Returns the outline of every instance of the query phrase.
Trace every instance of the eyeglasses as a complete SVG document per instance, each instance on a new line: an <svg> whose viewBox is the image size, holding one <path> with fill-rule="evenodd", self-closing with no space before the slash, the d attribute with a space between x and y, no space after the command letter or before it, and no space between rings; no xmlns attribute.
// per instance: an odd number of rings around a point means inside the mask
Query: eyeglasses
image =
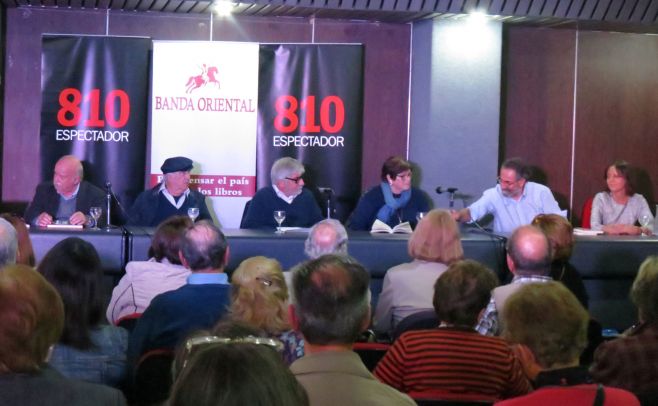
<svg viewBox="0 0 658 406"><path fill-rule="evenodd" d="M504 180L499 177L497 179L497 183L502 185L505 186L510 186L517 182L522 178L512 181Z"/></svg>
<svg viewBox="0 0 658 406"><path fill-rule="evenodd" d="M298 176L300 177L293 178L289 177L286 177L284 178L298 184L300 181L301 179L302 181L302 176Z"/></svg>
<svg viewBox="0 0 658 406"><path fill-rule="evenodd" d="M231 338L227 337L207 336L201 336L188 339L185 343L185 354L183 363L180 369L182 371L188 363L192 351L194 347L209 345L236 344L248 344L265 345L278 352L282 351L284 347L283 343L277 339L265 337L257 337L251 336ZM176 376L175 363L172 366L174 372L174 376Z"/></svg>

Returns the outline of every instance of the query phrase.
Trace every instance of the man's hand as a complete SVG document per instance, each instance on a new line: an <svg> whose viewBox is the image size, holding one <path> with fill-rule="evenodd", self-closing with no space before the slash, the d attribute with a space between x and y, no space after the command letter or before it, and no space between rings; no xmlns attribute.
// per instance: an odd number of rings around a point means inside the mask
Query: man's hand
<svg viewBox="0 0 658 406"><path fill-rule="evenodd" d="M48 213L44 212L42 212L36 219L36 225L40 227L45 227L53 223L53 218Z"/></svg>
<svg viewBox="0 0 658 406"><path fill-rule="evenodd" d="M88 219L85 214L79 211L73 214L69 219L69 223L73 225L84 225L87 223Z"/></svg>
<svg viewBox="0 0 658 406"><path fill-rule="evenodd" d="M467 222L471 221L471 217L469 208L465 208L457 211L455 210L450 210L450 214L453 219L454 220L458 222Z"/></svg>

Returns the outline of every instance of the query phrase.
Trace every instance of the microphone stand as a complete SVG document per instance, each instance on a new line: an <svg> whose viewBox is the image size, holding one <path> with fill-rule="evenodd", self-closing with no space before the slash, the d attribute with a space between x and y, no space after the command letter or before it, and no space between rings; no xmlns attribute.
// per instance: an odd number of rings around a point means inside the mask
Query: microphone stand
<svg viewBox="0 0 658 406"><path fill-rule="evenodd" d="M333 191L331 188L327 188L319 187L320 192L324 194L326 196L327 210L327 217L325 218L330 219L331 217L331 197L333 193Z"/></svg>
<svg viewBox="0 0 658 406"><path fill-rule="evenodd" d="M105 185L106 187L106 208L107 220L106 225L103 229L107 231L118 228L118 227L111 224L111 208L112 196L113 194L111 188L111 184L108 180Z"/></svg>

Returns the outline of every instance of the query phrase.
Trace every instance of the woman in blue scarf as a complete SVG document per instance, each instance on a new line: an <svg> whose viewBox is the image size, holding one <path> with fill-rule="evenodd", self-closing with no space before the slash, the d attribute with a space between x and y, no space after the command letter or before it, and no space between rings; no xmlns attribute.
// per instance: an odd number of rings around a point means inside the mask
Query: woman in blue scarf
<svg viewBox="0 0 658 406"><path fill-rule="evenodd" d="M407 220L414 227L416 223L417 212L427 212L429 208L428 198L424 192L411 186L412 167L410 163L401 157L394 156L388 158L383 164L381 174L381 184L371 189L362 196L348 223L348 227L353 230L370 230L375 220L378 219L392 227Z"/></svg>

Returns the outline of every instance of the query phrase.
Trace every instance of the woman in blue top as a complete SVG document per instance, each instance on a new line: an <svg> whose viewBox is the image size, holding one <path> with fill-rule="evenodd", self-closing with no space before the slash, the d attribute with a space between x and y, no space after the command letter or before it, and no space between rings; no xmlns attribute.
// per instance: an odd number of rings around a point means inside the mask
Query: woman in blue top
<svg viewBox="0 0 658 406"><path fill-rule="evenodd" d="M416 223L416 217L419 212L425 212L429 210L429 203L426 194L420 190L411 186L412 168L411 164L403 158L396 156L391 156L383 163L381 174L381 184L371 189L362 196L348 223L348 227L353 230L370 230L375 220L378 219L392 227L400 223L408 221L414 227Z"/></svg>

